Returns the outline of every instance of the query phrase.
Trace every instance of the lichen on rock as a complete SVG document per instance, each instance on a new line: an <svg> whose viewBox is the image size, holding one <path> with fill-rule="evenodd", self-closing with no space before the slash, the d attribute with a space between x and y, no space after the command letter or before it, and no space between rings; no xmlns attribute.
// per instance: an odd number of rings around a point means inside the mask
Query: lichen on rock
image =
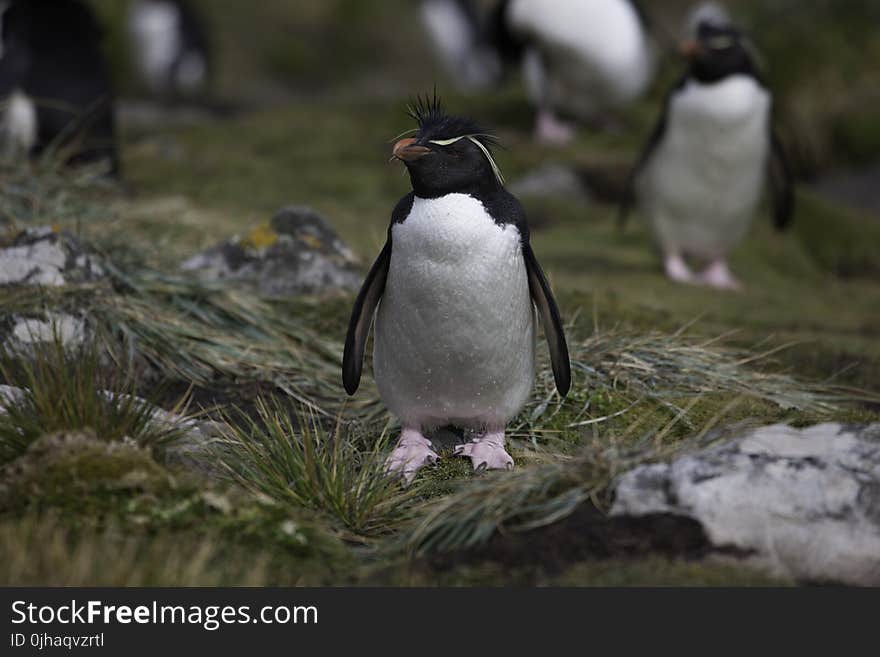
<svg viewBox="0 0 880 657"><path fill-rule="evenodd" d="M227 280L255 285L261 294L271 297L280 297L304 294L314 294L332 290L355 290L359 285L362 277L353 254L321 215L307 207L294 206L281 209L269 224L257 226L244 236L236 236L189 258L181 266L183 270L194 272L204 280Z"/></svg>

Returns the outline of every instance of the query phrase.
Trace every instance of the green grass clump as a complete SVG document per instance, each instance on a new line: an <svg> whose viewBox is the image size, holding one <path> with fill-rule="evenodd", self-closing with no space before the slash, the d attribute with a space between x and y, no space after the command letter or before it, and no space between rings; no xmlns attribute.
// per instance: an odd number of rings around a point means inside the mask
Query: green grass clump
<svg viewBox="0 0 880 657"><path fill-rule="evenodd" d="M410 504L417 494L417 488L403 489L397 479L384 473L385 452L389 444L389 434L385 432L369 447L363 447L338 425L332 432L320 424L314 414L303 411L294 416L279 401L257 401L257 418L240 413L227 419L216 455L232 480L246 489L269 497L282 504L312 509L325 513L354 534L364 536L383 534L406 518Z"/></svg>
<svg viewBox="0 0 880 657"><path fill-rule="evenodd" d="M106 368L102 367L100 353L95 345L85 345L68 350L57 337L53 342L36 346L30 354L6 351L0 353L0 375L5 384L20 389L21 393L11 393L0 397L0 464L8 463L23 454L37 439L52 433L90 429L99 440L107 442L129 441L152 450L160 450L182 436L182 427L168 420L156 421L155 406L135 396L133 383L108 374Z"/></svg>

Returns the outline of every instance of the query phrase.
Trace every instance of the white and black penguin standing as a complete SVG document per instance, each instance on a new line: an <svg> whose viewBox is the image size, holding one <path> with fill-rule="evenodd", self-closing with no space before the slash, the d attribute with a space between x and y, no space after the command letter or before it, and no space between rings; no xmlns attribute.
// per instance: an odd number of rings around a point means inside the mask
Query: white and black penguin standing
<svg viewBox="0 0 880 657"><path fill-rule="evenodd" d="M375 314L374 372L381 399L403 424L400 440L388 461L388 469L411 480L421 467L439 458L425 434L434 428L451 425L477 432L478 437L456 449L456 453L470 458L475 469L512 469L513 461L505 449L505 427L527 401L533 387L536 331L534 307L538 310L547 338L557 390L564 396L570 387L570 367L563 325L550 288L531 248L525 214L519 202L506 191L491 154L492 140L473 122L445 114L436 100L419 102L412 112L419 124L417 135L396 142L392 154L408 168L413 190L400 200L393 212L385 246L372 267L355 302L345 345L342 382L350 395L358 388L368 333Z"/></svg>
<svg viewBox="0 0 880 657"><path fill-rule="evenodd" d="M666 97L664 110L632 174L630 195L634 194L641 212L647 218L663 257L667 276L676 281L734 290L741 287L728 268L727 255L745 237L769 177L777 228L783 229L792 217L794 201L791 176L785 156L772 127L773 96L759 75L751 44L743 34L727 22L726 14L713 3L697 11L691 23L692 37L681 46L690 63L685 75ZM687 259L699 260L706 268L700 273L693 273Z"/></svg>
<svg viewBox="0 0 880 657"><path fill-rule="evenodd" d="M521 43L523 74L527 91L537 112L535 133L538 141L563 144L574 136L573 126L566 118L600 123L605 113L632 102L646 91L652 80L655 67L654 48L648 32L644 13L635 0L503 0L495 21L497 34L509 34L504 41Z"/></svg>
<svg viewBox="0 0 880 657"><path fill-rule="evenodd" d="M191 98L201 96L207 92L210 73L210 54L207 36L199 17L186 0L132 0L129 5L128 25L135 65L139 74L151 93L162 98Z"/></svg>
<svg viewBox="0 0 880 657"><path fill-rule="evenodd" d="M70 163L107 161L113 174L119 167L115 140L114 95L108 69L100 47L101 31L93 12L79 0L9 0L0 16L0 105L4 151L38 156L52 147Z"/></svg>

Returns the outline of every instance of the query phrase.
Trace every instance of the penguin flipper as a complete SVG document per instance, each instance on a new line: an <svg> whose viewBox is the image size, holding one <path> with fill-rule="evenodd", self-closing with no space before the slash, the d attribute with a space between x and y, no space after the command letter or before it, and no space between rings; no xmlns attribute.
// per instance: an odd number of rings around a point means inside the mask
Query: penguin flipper
<svg viewBox="0 0 880 657"><path fill-rule="evenodd" d="M794 211L795 201L791 168L782 143L775 131L771 130L770 138L771 142L771 154L769 166L769 175L774 217L774 223L777 229L781 231L787 228L791 221Z"/></svg>
<svg viewBox="0 0 880 657"><path fill-rule="evenodd" d="M343 384L347 394L352 395L357 391L361 377L366 344L375 311L384 292L391 259L391 242L389 233L389 238L370 270L355 301L347 333L344 351L342 369Z"/></svg>
<svg viewBox="0 0 880 657"><path fill-rule="evenodd" d="M571 375L569 355L562 320L550 286L540 266L530 245L526 242L521 246L526 265L531 298L539 313L549 348L556 387L560 395L564 397L569 392L571 381Z"/></svg>

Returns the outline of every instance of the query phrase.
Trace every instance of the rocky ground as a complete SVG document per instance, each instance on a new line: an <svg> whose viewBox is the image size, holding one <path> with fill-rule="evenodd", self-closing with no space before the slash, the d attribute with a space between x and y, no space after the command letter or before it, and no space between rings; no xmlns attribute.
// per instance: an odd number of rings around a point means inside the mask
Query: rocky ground
<svg viewBox="0 0 880 657"><path fill-rule="evenodd" d="M573 393L563 402L555 396L544 350L534 396L511 428L515 472L474 476L467 461L450 456L456 434L442 436L444 460L406 489L382 475L382 461L397 430L378 401L369 369L357 397L345 399L338 369L353 287L381 247L393 203L408 190L399 166L387 163L390 138L411 127L404 110L406 96L431 67L424 47L406 61L400 77L363 95L371 77L343 56L330 88L288 89L279 81L312 63L308 50L267 59L284 74L247 78L251 93L272 101L230 112L175 112L175 120L155 125L148 111L123 122L124 187L109 185L87 171L61 172L51 162L0 167L0 581L12 584L719 584L878 583L880 385L880 222L864 206L814 187L810 177L832 175L841 167L866 172L878 156L859 71L833 34L858 35L844 14L815 47L840 59L817 67L785 60L775 72L784 83L788 135L804 178L792 231L776 235L763 214L732 262L746 289L738 295L675 285L662 278L647 232L637 221L620 231L614 201L629 163L653 121L660 90L625 116L624 129L599 135L584 131L563 150L534 146L529 137L530 115L516 84L488 97L447 96L448 106L492 124L504 145L496 159L529 212L535 249L554 286L568 326L574 373ZM743 3L742 13L760 26L787 4ZM772 54L803 30L799 13L784 34L765 28ZM220 33L225 55L247 71L263 70L253 54L233 59L227 31ZM841 87L848 93L823 112L813 97ZM300 18L320 24L337 9L324 2ZM269 3L272 20L283 24L283 3ZM282 52L275 32L260 47ZM398 41L376 59L400 57ZM354 40L356 48L379 29L372 26ZM255 18L231 13L248 30Z"/></svg>

